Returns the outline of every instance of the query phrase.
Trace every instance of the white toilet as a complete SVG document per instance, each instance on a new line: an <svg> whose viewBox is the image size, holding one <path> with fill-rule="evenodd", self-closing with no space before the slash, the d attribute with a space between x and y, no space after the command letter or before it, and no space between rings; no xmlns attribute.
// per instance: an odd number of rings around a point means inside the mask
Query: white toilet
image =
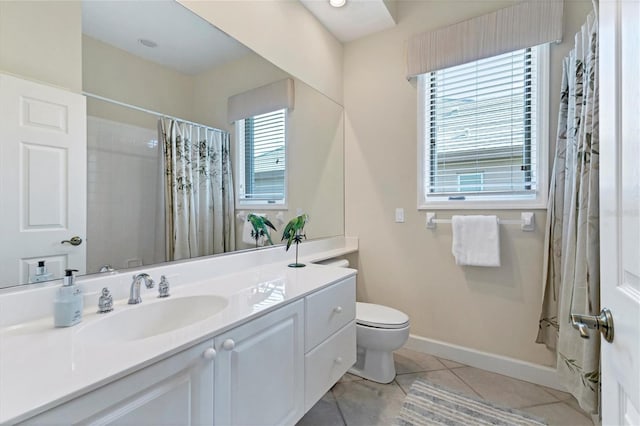
<svg viewBox="0 0 640 426"><path fill-rule="evenodd" d="M348 372L369 380L381 383L389 383L394 379L396 374L393 356L393 351L403 346L408 339L410 326L408 316L399 310L375 304L356 302L356 330L357 360L355 364Z"/></svg>

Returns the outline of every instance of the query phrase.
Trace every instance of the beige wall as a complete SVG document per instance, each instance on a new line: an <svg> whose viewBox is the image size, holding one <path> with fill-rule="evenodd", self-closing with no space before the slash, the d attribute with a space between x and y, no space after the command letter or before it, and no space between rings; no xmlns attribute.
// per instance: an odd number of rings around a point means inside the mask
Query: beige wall
<svg viewBox="0 0 640 426"><path fill-rule="evenodd" d="M295 108L288 113L288 211L283 212L285 222L295 216L298 208L310 214L312 220L306 229L308 238L315 238L344 234L344 166L343 110L340 105L306 84L295 81ZM195 115L198 120L235 133L234 125L227 121L227 98L247 90L289 77L287 73L252 52L241 59L198 75L195 79ZM237 249L253 247L241 242L243 224L237 222ZM240 210L268 213L273 222L276 212L257 209L244 208ZM280 235L282 226L275 223Z"/></svg>
<svg viewBox="0 0 640 426"><path fill-rule="evenodd" d="M194 107L194 87L193 76L182 73L146 60L87 36L82 35L82 57L83 87L84 91L148 109L179 117L188 120L192 120ZM88 98L88 114L127 123L150 128L156 128L157 117Z"/></svg>
<svg viewBox="0 0 640 426"><path fill-rule="evenodd" d="M542 346L535 344L542 287L541 280L545 211L536 211L537 232L522 233L517 226L501 226L502 268L456 267L451 251L451 225L442 224L434 231L425 228L425 212L417 212L417 103L415 83L407 82L405 75L405 49L408 38L413 34L457 22L509 5L510 1L398 1L398 24L395 28L346 44L344 60L344 82L346 165L346 234L360 237L358 289L358 300L382 303L404 310L411 317L413 334L440 341L540 364L551 365L554 357ZM565 42L552 47L550 129L555 129L561 66L560 62L591 5L591 1L566 1L565 6ZM406 215L406 223L394 223L395 207L404 207ZM490 211L504 218L519 218L519 211ZM462 212L438 211L440 218Z"/></svg>
<svg viewBox="0 0 640 426"><path fill-rule="evenodd" d="M74 92L82 91L81 44L81 3L66 1L0 1L0 70L30 79L65 88Z"/></svg>
<svg viewBox="0 0 640 426"><path fill-rule="evenodd" d="M274 1L254 0L232 1L179 0L179 2L253 50L293 76L300 79L338 102L342 104L343 88L342 74L343 64L343 49L341 44L298 1Z"/></svg>

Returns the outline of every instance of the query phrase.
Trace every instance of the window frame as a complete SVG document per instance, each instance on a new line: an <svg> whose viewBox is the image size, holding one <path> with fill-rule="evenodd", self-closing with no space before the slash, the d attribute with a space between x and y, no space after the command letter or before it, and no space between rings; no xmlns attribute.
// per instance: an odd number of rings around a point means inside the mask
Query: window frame
<svg viewBox="0 0 640 426"><path fill-rule="evenodd" d="M548 161L550 136L549 131L549 90L550 60L549 44L530 47L537 50L538 59L536 68L538 89L535 95L537 103L536 132L536 158L537 189L534 197L530 195L506 194L468 195L464 200L456 199L449 199L448 195L427 194L426 177L430 175L429 155L430 151L430 134L425 133L426 128L427 112L425 106L426 97L430 95L423 89L425 85L423 79L428 78L429 73L418 76L417 98L417 145L418 153L417 200L418 210L451 209L517 209L532 208L541 209L546 208L548 193L548 176L549 172Z"/></svg>
<svg viewBox="0 0 640 426"><path fill-rule="evenodd" d="M288 208L289 160L289 108L279 108L272 111L268 111L263 114L278 111L284 109L284 141L285 159L284 182L284 191L283 198L270 203L269 200L245 198L241 196L241 187L245 187L245 152L244 119L234 121L236 157L236 166L237 174L235 186L235 204L237 209L246 208L255 208L261 210L287 210Z"/></svg>

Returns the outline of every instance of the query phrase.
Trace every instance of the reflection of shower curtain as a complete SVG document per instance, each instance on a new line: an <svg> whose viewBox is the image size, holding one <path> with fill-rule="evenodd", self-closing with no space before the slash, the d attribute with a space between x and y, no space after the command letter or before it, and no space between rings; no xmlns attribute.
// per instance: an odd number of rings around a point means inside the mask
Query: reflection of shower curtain
<svg viewBox="0 0 640 426"><path fill-rule="evenodd" d="M234 198L229 147L229 134L218 130L164 118L159 120L159 139L163 145L165 172L165 214L166 252L167 260L175 260L220 253L235 250L234 205Z"/></svg>
<svg viewBox="0 0 640 426"><path fill-rule="evenodd" d="M596 412L598 408L599 380L599 334L592 333L589 340L582 339L570 323L570 313L596 315L599 311L599 173L598 102L598 43L597 20L593 12L576 38L576 46L564 63L556 152L547 215L547 223L545 271L546 285L537 341L556 351L558 373L567 389L575 396L582 408L589 412Z"/></svg>

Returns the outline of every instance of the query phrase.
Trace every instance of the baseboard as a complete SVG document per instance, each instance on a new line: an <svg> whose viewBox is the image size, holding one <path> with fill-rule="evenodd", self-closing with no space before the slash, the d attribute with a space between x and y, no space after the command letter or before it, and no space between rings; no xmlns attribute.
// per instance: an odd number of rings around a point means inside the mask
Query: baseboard
<svg viewBox="0 0 640 426"><path fill-rule="evenodd" d="M480 351L414 335L410 336L404 347L409 349L447 359L467 365L544 386L559 390L566 391L558 379L556 369L512 358Z"/></svg>

